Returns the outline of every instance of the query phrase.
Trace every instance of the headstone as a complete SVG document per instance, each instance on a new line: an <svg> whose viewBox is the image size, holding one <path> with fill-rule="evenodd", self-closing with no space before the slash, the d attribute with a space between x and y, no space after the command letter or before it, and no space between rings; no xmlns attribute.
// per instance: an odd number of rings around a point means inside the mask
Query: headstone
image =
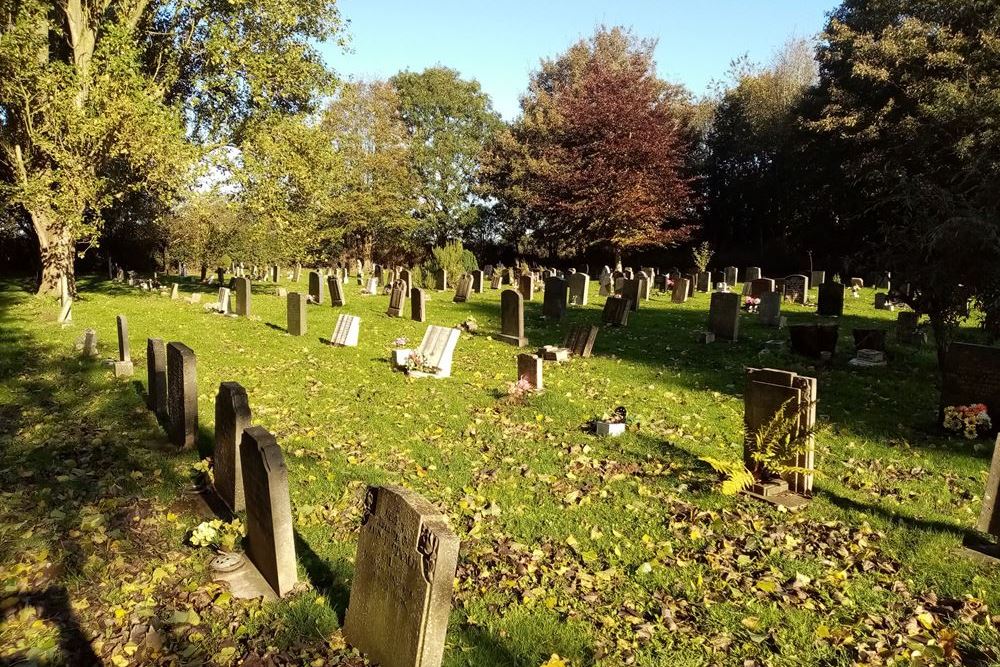
<svg viewBox="0 0 1000 667"><path fill-rule="evenodd" d="M287 298L288 293L286 288L279 286L276 289L276 296L279 298Z"/></svg>
<svg viewBox="0 0 1000 667"><path fill-rule="evenodd" d="M445 516L419 495L401 487L369 487L365 499L349 601L344 627L344 635L348 643L360 650L371 663L387 667L440 667L443 655L459 549L459 540L449 527Z"/></svg>
<svg viewBox="0 0 1000 667"><path fill-rule="evenodd" d="M745 274L744 281L749 282L759 279L762 275L760 267L747 267L745 270Z"/></svg>
<svg viewBox="0 0 1000 667"><path fill-rule="evenodd" d="M545 279L542 314L546 317L558 320L562 318L566 313L568 297L568 286L566 280L558 277L549 277Z"/></svg>
<svg viewBox="0 0 1000 667"><path fill-rule="evenodd" d="M886 344L887 330L881 329L859 328L852 331L856 350L861 350L865 349L886 352Z"/></svg>
<svg viewBox="0 0 1000 667"><path fill-rule="evenodd" d="M981 511L976 526L978 531L1000 538L1000 436L998 436L994 446L991 464L989 469L987 481L983 496Z"/></svg>
<svg viewBox="0 0 1000 667"><path fill-rule="evenodd" d="M399 280L403 281L405 284L406 293L409 293L412 289L412 275L410 269L403 269L399 271Z"/></svg>
<svg viewBox="0 0 1000 667"><path fill-rule="evenodd" d="M920 345L923 341L923 336L919 329L919 323L920 315L912 311L903 311L898 313L896 329L897 339L900 343L911 345Z"/></svg>
<svg viewBox="0 0 1000 667"><path fill-rule="evenodd" d="M280 271L280 267L276 264L271 266L270 271L270 277L271 281L275 283L279 282Z"/></svg>
<svg viewBox="0 0 1000 667"><path fill-rule="evenodd" d="M611 296L606 300L602 315L602 320L604 323L618 326L626 326L628 321L628 317L631 310L631 305L629 299L619 296Z"/></svg>
<svg viewBox="0 0 1000 667"><path fill-rule="evenodd" d="M396 280L391 289L389 304L386 313L388 317L402 317L406 303L407 290L405 281L401 280Z"/></svg>
<svg viewBox="0 0 1000 667"><path fill-rule="evenodd" d="M346 300L342 281L334 276L330 276L327 281L330 300L332 307L341 307L346 304Z"/></svg>
<svg viewBox="0 0 1000 667"><path fill-rule="evenodd" d="M528 343L524 333L524 297L517 291L510 289L505 289L501 294L501 332L498 336L499 340L522 348Z"/></svg>
<svg viewBox="0 0 1000 667"><path fill-rule="evenodd" d="M292 277L292 282L298 283L300 278L301 264L297 261L293 268Z"/></svg>
<svg viewBox="0 0 1000 667"><path fill-rule="evenodd" d="M123 314L116 317L119 353L118 358L114 364L114 373L115 377L130 377L133 373L133 364L130 357L130 348L128 336L128 327L126 318Z"/></svg>
<svg viewBox="0 0 1000 667"><path fill-rule="evenodd" d="M775 280L764 278L758 278L749 282L749 296L756 298L761 298L762 295L771 292L775 292Z"/></svg>
<svg viewBox="0 0 1000 667"><path fill-rule="evenodd" d="M781 315L780 311L782 298L780 293L773 291L765 292L759 297L760 302L757 306L758 321L764 326L777 327L780 325Z"/></svg>
<svg viewBox="0 0 1000 667"><path fill-rule="evenodd" d="M599 330L597 326L582 324L571 327L563 342L563 347L569 350L574 356L584 358L589 358Z"/></svg>
<svg viewBox="0 0 1000 667"><path fill-rule="evenodd" d="M499 289L501 285L502 281L502 276L500 272L494 272L491 278L490 288L494 290Z"/></svg>
<svg viewBox="0 0 1000 667"><path fill-rule="evenodd" d="M167 399L167 371L166 348L163 340L149 338L147 342L147 407L162 420L168 416Z"/></svg>
<svg viewBox="0 0 1000 667"><path fill-rule="evenodd" d="M435 273L435 289L439 291L444 291L448 289L448 273L446 269L440 268ZM494 282L499 282L499 276L494 276Z"/></svg>
<svg viewBox="0 0 1000 667"><path fill-rule="evenodd" d="M836 324L797 324L789 326L790 346L793 353L817 359L821 358L826 354L831 356L835 353L840 327Z"/></svg>
<svg viewBox="0 0 1000 667"><path fill-rule="evenodd" d="M588 302L589 280L589 276L584 273L574 273L568 278L569 288L569 301L571 305L586 306Z"/></svg>
<svg viewBox="0 0 1000 667"><path fill-rule="evenodd" d="M652 282L652 277L643 271L638 274L637 279L639 282L639 298L643 300L648 300L650 297Z"/></svg>
<svg viewBox="0 0 1000 667"><path fill-rule="evenodd" d="M811 271L810 282L809 284L817 286L821 285L826 282L826 278L825 271Z"/></svg>
<svg viewBox="0 0 1000 667"><path fill-rule="evenodd" d="M685 303L690 292L690 279L679 277L674 279L674 283L671 300L674 303Z"/></svg>
<svg viewBox="0 0 1000 667"><path fill-rule="evenodd" d="M218 300L216 304L216 308L217 312L224 315L228 315L231 311L230 306L231 292L228 287L219 287ZM211 308L211 304L206 307Z"/></svg>
<svg viewBox="0 0 1000 667"><path fill-rule="evenodd" d="M335 327L330 340L331 345L339 347L356 347L359 341L360 317L344 314L340 314L336 322Z"/></svg>
<svg viewBox="0 0 1000 667"><path fill-rule="evenodd" d="M471 276L472 274L472 288L473 292L477 293L483 293L484 289L484 272L481 270L473 270Z"/></svg>
<svg viewBox="0 0 1000 667"><path fill-rule="evenodd" d="M251 314L251 283L249 279L245 277L240 277L236 279L236 297L237 301L236 310L236 314L243 317L249 317Z"/></svg>
<svg viewBox="0 0 1000 667"><path fill-rule="evenodd" d="M525 301L532 301L534 292L534 276L530 274L522 274L518 280L519 291Z"/></svg>
<svg viewBox="0 0 1000 667"><path fill-rule="evenodd" d="M875 294L874 305L875 310L885 310L889 308L890 304L888 294L879 292Z"/></svg>
<svg viewBox="0 0 1000 667"><path fill-rule="evenodd" d="M824 282L818 286L817 313L822 316L842 316L844 307L845 288L843 284L834 282Z"/></svg>
<svg viewBox="0 0 1000 667"><path fill-rule="evenodd" d="M189 449L195 446L197 437L198 421L196 355L188 346L178 342L172 342L167 345L167 381L168 411L170 427L170 442L183 449Z"/></svg>
<svg viewBox="0 0 1000 667"><path fill-rule="evenodd" d="M407 369L407 374L416 377L426 377L445 378L450 377L454 351L460 335L460 329L429 325L419 346L414 352L418 358L422 361L424 368L417 368Z"/></svg>
<svg viewBox="0 0 1000 667"><path fill-rule="evenodd" d="M738 284L738 268L733 266L729 266L724 268L724 275L725 281L728 285L732 286Z"/></svg>
<svg viewBox="0 0 1000 667"><path fill-rule="evenodd" d="M222 268L217 268L216 273L218 282L220 286L224 283L225 277L225 270Z"/></svg>
<svg viewBox="0 0 1000 667"><path fill-rule="evenodd" d="M316 304L322 304L323 296L321 277L317 271L309 271L308 276L308 294L311 301Z"/></svg>
<svg viewBox="0 0 1000 667"><path fill-rule="evenodd" d="M307 331L306 299L303 294L296 292L289 292L286 299L287 306L286 310L287 314L287 331L290 335L297 336L304 335Z"/></svg>
<svg viewBox="0 0 1000 667"><path fill-rule="evenodd" d="M175 300L179 298L179 286L177 283L173 283L171 288L170 299Z"/></svg>
<svg viewBox="0 0 1000 667"><path fill-rule="evenodd" d="M632 311L637 311L639 301L641 298L641 288L640 279L624 279L621 289L621 296L628 300Z"/></svg>
<svg viewBox="0 0 1000 667"><path fill-rule="evenodd" d="M246 555L278 596L282 597L292 590L297 581L294 535L287 471L282 452L273 435L261 426L250 426L243 431L240 447L246 514L247 547Z"/></svg>
<svg viewBox="0 0 1000 667"><path fill-rule="evenodd" d="M696 290L700 292L709 292L711 289L711 273L707 271L701 271L696 274Z"/></svg>
<svg viewBox="0 0 1000 667"><path fill-rule="evenodd" d="M804 304L808 302L809 284L809 278L800 274L796 274L784 277L784 290L785 300L795 303Z"/></svg>
<svg viewBox="0 0 1000 667"><path fill-rule="evenodd" d="M891 273L887 272L880 274L876 282L876 288L880 290L891 291Z"/></svg>
<svg viewBox="0 0 1000 667"><path fill-rule="evenodd" d="M709 331L714 334L717 338L730 341L736 341L738 337L741 295L731 292L713 292L711 296L709 315Z"/></svg>
<svg viewBox="0 0 1000 667"><path fill-rule="evenodd" d="M518 371L518 379L526 381L535 391L543 389L543 359L536 355L523 353L518 355L517 359Z"/></svg>
<svg viewBox="0 0 1000 667"><path fill-rule="evenodd" d="M368 280L365 291L370 295L374 295L378 293L379 278L373 277Z"/></svg>
<svg viewBox="0 0 1000 667"><path fill-rule="evenodd" d="M242 512L245 508L240 446L244 429L250 426L252 417L246 389L236 382L224 382L220 384L215 403L215 447L213 455L214 486L218 495L233 512Z"/></svg>
<svg viewBox="0 0 1000 667"><path fill-rule="evenodd" d="M1000 348L966 343L952 342L947 350L942 371L942 385L940 407L957 406L966 406L979 403L986 405L987 413L991 416L995 430L1000 424Z"/></svg>
<svg viewBox="0 0 1000 667"><path fill-rule="evenodd" d="M456 286L456 290L453 301L457 303L462 303L467 301L471 295L473 286L473 277L471 273L466 273L459 278Z"/></svg>
<svg viewBox="0 0 1000 667"><path fill-rule="evenodd" d="M851 287L860 289L864 287L864 280L859 277L852 277L850 280Z"/></svg>
<svg viewBox="0 0 1000 667"><path fill-rule="evenodd" d="M815 428L816 416L817 383L815 378L800 376L795 373L781 370L748 368L744 399L745 405L744 424L745 428L744 463L759 482L780 477L786 484L789 492L800 495L811 495L813 483L814 447L812 432ZM801 447L802 451L785 464L803 470L789 472L783 475L767 470L755 461L752 455L757 445L756 436L760 429L773 423L774 418L783 408L789 419L793 420L789 435L794 439L802 440Z"/></svg>
<svg viewBox="0 0 1000 667"><path fill-rule="evenodd" d="M614 279L610 273L604 273L599 278L599 295L607 297L614 294L615 289L614 284Z"/></svg>
<svg viewBox="0 0 1000 667"><path fill-rule="evenodd" d="M426 296L424 290L420 288L414 287L410 291L411 305L411 319L418 322L424 322L426 319Z"/></svg>

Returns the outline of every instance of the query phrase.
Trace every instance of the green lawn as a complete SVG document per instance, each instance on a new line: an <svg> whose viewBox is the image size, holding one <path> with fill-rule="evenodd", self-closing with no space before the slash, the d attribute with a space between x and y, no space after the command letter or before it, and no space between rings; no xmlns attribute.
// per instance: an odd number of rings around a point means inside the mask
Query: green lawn
<svg viewBox="0 0 1000 667"><path fill-rule="evenodd" d="M294 664L361 664L339 634L349 590L364 485L403 483L446 511L463 544L445 665L539 665L558 653L569 665L781 665L1000 663L1000 568L977 564L961 552L961 542L977 516L992 447L945 436L936 428L937 384L933 350L892 347L888 369L850 370L853 326L890 326L896 314L872 309L873 289L847 301L838 352L830 370L785 353L760 354L767 339L788 337L743 315L740 342L700 345L694 336L707 322L708 294L674 305L666 294L644 302L625 329L601 329L591 359L544 365L546 390L519 404L507 399L507 383L516 379L516 349L488 337L499 328L499 290L454 304L449 293L429 292L428 323L452 326L474 316L480 331L461 335L451 379L409 379L389 366L393 340L402 336L416 346L427 324L385 317L388 296L363 297L352 282L346 307L309 306L309 334L295 339L285 334L285 304L270 285L255 285L252 320L213 315L194 305L103 281L83 279L71 326L56 325L57 305L30 296L18 282L0 282L0 609L0 661L79 662L89 649L109 664L237 664L240 660L277 654ZM254 422L274 432L288 462L301 577L312 588L275 605L234 600L206 575L210 552L186 546L184 534L200 522L189 478L198 453L173 451L144 403L146 337L185 342L196 352L202 446L211 446L216 389L221 381L238 381L248 389ZM760 364L816 376L819 381L816 499L794 516L746 499L719 495L717 477L698 457L737 459L741 456L743 368ZM78 358L73 344L86 326L97 329L103 358L116 354L115 314L128 316L136 376L116 381L108 367ZM591 283L591 302L558 325L541 320L541 296L526 304L527 335L532 347L559 342L569 324L599 321L604 300ZM621 439L597 439L582 429L587 421L621 404L632 422ZM324 344L340 312L361 315L361 346L337 349ZM809 307L784 306L791 322L815 320ZM181 292L201 289L213 301L212 290L187 281Z"/></svg>

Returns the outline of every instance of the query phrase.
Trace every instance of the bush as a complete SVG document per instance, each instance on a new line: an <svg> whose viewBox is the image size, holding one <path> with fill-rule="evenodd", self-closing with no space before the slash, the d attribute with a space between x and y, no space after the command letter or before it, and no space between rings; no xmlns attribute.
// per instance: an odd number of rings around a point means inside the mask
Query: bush
<svg viewBox="0 0 1000 667"><path fill-rule="evenodd" d="M443 246L434 247L431 252L432 256L424 266L425 281L433 281L434 272L442 268L448 272L449 281L453 283L461 274L479 268L473 254L465 249L460 241L452 241ZM467 266L471 261L471 269Z"/></svg>
<svg viewBox="0 0 1000 667"><path fill-rule="evenodd" d="M473 253L469 250L463 248L462 257L462 264L465 272L471 272L479 269L478 261Z"/></svg>

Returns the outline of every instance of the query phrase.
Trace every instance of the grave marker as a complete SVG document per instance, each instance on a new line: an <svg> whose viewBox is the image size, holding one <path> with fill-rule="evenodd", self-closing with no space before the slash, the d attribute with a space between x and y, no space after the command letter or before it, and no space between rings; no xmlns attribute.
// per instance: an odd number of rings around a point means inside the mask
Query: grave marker
<svg viewBox="0 0 1000 667"><path fill-rule="evenodd" d="M412 275L410 270L406 269L399 270L399 280L404 281L406 293L409 293L412 289Z"/></svg>
<svg viewBox="0 0 1000 667"><path fill-rule="evenodd" d="M589 282L589 276L585 273L574 273L568 278L569 292L569 300L570 304L580 306L586 306L588 302Z"/></svg>
<svg viewBox="0 0 1000 667"><path fill-rule="evenodd" d="M809 285L809 278L800 274L796 274L785 277L784 282L784 294L787 301L804 304L808 303Z"/></svg>
<svg viewBox="0 0 1000 667"><path fill-rule="evenodd" d="M340 314L337 320L332 334L330 340L330 344L334 346L345 347L357 347L359 339L360 317L346 314Z"/></svg>
<svg viewBox="0 0 1000 667"><path fill-rule="evenodd" d="M745 271L745 282L750 282L759 279L762 275L760 267L747 267Z"/></svg>
<svg viewBox="0 0 1000 667"><path fill-rule="evenodd" d="M306 300L302 294L298 292L290 292L287 296L287 304L286 308L287 316L287 331L290 335L297 336L304 335L307 331L307 323Z"/></svg>
<svg viewBox="0 0 1000 667"><path fill-rule="evenodd" d="M472 273L472 291L476 293L483 293L484 273L482 270L473 270Z"/></svg>
<svg viewBox="0 0 1000 667"><path fill-rule="evenodd" d="M524 313L523 296L515 290L505 289L501 294L501 333L497 336L499 340L522 348L528 343L524 335Z"/></svg>
<svg viewBox="0 0 1000 667"><path fill-rule="evenodd" d="M700 292L709 292L711 289L711 273L707 271L701 271L696 274L696 290Z"/></svg>
<svg viewBox="0 0 1000 667"><path fill-rule="evenodd" d="M407 374L414 377L424 377L445 378L450 377L454 351L460 335L460 329L429 325L419 346L414 352L422 360L423 368L407 368Z"/></svg>
<svg viewBox="0 0 1000 667"><path fill-rule="evenodd" d="M195 353L188 346L178 342L172 342L167 345L167 393L168 397L169 433L171 443L183 449L195 447L197 436L198 418L196 361Z"/></svg>
<svg viewBox="0 0 1000 667"><path fill-rule="evenodd" d="M448 289L448 273L446 269L440 268L435 273L435 289L439 291L444 291ZM494 275L494 282L499 282L499 275Z"/></svg>
<svg viewBox="0 0 1000 667"><path fill-rule="evenodd" d="M133 364L130 357L130 346L128 336L128 327L126 318L123 314L116 317L119 353L118 358L114 363L114 373L115 377L130 377L133 373Z"/></svg>
<svg viewBox="0 0 1000 667"><path fill-rule="evenodd" d="M942 372L942 384L940 404L941 409L950 406L965 406L978 403L985 404L994 424L994 431L1000 424L1000 348L957 342L952 342L946 354Z"/></svg>
<svg viewBox="0 0 1000 667"><path fill-rule="evenodd" d="M386 313L388 317L401 317L405 308L405 303L408 289L404 280L398 280L393 283L389 303Z"/></svg>
<svg viewBox="0 0 1000 667"><path fill-rule="evenodd" d="M167 401L167 371L166 348L163 340L149 338L147 342L147 407L161 419L166 419L168 414Z"/></svg>
<svg viewBox="0 0 1000 667"><path fill-rule="evenodd" d="M341 307L346 305L346 300L342 281L334 276L332 276L327 279L328 285L328 290L332 307Z"/></svg>
<svg viewBox="0 0 1000 667"><path fill-rule="evenodd" d="M845 287L843 284L834 282L824 282L818 286L817 313L822 316L842 316L844 308Z"/></svg>
<svg viewBox="0 0 1000 667"><path fill-rule="evenodd" d="M741 295L731 292L713 292L711 296L709 315L709 331L714 334L717 338L732 341L736 341L738 337Z"/></svg>
<svg viewBox="0 0 1000 667"><path fill-rule="evenodd" d="M536 355L523 353L518 355L517 359L518 371L518 380L526 380L531 387L537 391L543 389L543 359Z"/></svg>
<svg viewBox="0 0 1000 667"><path fill-rule="evenodd" d="M426 296L424 290L420 288L413 287L410 294L411 302L411 319L418 322L424 322L426 319Z"/></svg>
<svg viewBox="0 0 1000 667"><path fill-rule="evenodd" d="M236 278L236 296L237 300L236 313L238 316L247 317L251 316L251 283L249 279L245 277Z"/></svg>
<svg viewBox="0 0 1000 667"><path fill-rule="evenodd" d="M732 266L724 267L724 280L728 285L733 286L739 282L738 279L739 272L737 267Z"/></svg>
<svg viewBox="0 0 1000 667"><path fill-rule="evenodd" d="M642 287L640 279L624 279L621 288L621 296L628 300L632 311L637 311L641 297L641 291Z"/></svg>
<svg viewBox="0 0 1000 667"><path fill-rule="evenodd" d="M323 300L323 294L321 277L317 271L309 271L308 276L308 294L311 301L316 304L322 304Z"/></svg>
<svg viewBox="0 0 1000 667"><path fill-rule="evenodd" d="M597 326L583 324L579 324L572 327L567 334L563 342L563 347L569 350L575 357L588 358L591 356L592 351L599 329Z"/></svg>
<svg viewBox="0 0 1000 667"><path fill-rule="evenodd" d="M568 297L568 289L567 280L553 276L545 279L542 314L546 317L558 320L562 318L566 313Z"/></svg>
<svg viewBox="0 0 1000 667"><path fill-rule="evenodd" d="M456 290L453 301L457 303L463 303L467 301L471 294L473 286L473 276L469 272L461 276L458 281L456 286Z"/></svg>
<svg viewBox="0 0 1000 667"><path fill-rule="evenodd" d="M763 294L775 292L775 280L764 278L758 278L749 282L749 296L756 298L761 298Z"/></svg>
<svg viewBox="0 0 1000 667"><path fill-rule="evenodd" d="M811 271L810 280L809 284L817 286L821 285L826 282L826 276L825 271L817 271L813 270L815 271Z"/></svg>
<svg viewBox="0 0 1000 667"><path fill-rule="evenodd" d="M627 326L628 318L631 309L630 301L626 298L618 296L609 296L605 304L602 314L602 320L604 323L618 326Z"/></svg>
<svg viewBox="0 0 1000 667"><path fill-rule="evenodd" d="M761 293L760 302L757 307L758 321L765 326L774 327L780 326L781 314L781 306L782 298L781 294L775 291Z"/></svg>
<svg viewBox="0 0 1000 667"><path fill-rule="evenodd" d="M250 426L252 417L246 389L236 382L224 382L220 384L215 403L215 447L213 455L214 469L214 484L217 494L233 512L243 511L245 507L240 445L244 429Z"/></svg>
<svg viewBox="0 0 1000 667"><path fill-rule="evenodd" d="M671 299L672 303L684 303L688 298L690 290L690 279L679 277L674 279L674 284Z"/></svg>

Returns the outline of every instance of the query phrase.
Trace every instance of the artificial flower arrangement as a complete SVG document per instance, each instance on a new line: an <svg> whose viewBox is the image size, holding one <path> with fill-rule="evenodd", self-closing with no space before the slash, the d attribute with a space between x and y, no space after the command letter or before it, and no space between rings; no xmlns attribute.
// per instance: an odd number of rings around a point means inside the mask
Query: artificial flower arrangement
<svg viewBox="0 0 1000 667"><path fill-rule="evenodd" d="M415 371L428 374L434 374L440 371L440 368L431 365L427 363L423 355L416 351L412 351L407 358L406 363L406 367L408 371Z"/></svg>
<svg viewBox="0 0 1000 667"><path fill-rule="evenodd" d="M514 402L521 402L529 395L535 391L533 386L526 376L522 376L515 382L508 383L507 392L509 399Z"/></svg>
<svg viewBox="0 0 1000 667"><path fill-rule="evenodd" d="M957 433L962 433L966 439L974 439L992 430L992 423L985 404L978 403L966 406L945 406L943 425L945 429Z"/></svg>
<svg viewBox="0 0 1000 667"><path fill-rule="evenodd" d="M757 312L758 307L762 299L749 296L747 296L744 300L743 308L748 312Z"/></svg>

